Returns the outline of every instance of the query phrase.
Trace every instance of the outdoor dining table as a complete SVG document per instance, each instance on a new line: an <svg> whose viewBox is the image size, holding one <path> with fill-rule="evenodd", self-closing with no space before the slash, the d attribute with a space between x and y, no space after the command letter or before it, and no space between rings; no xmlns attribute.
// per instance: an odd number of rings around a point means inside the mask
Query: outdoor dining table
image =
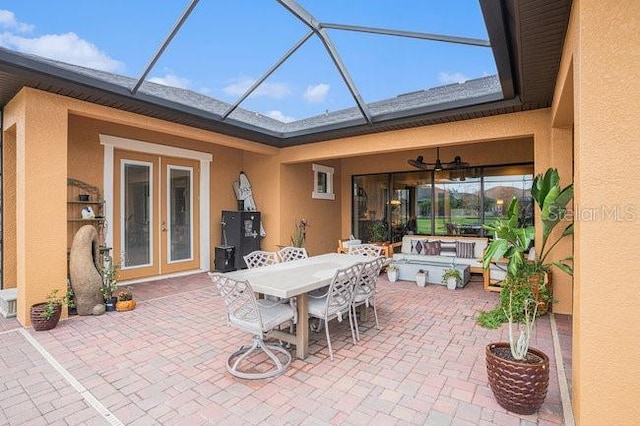
<svg viewBox="0 0 640 426"><path fill-rule="evenodd" d="M234 279L247 281L255 292L282 298L297 297L298 320L295 335L277 330L271 333L272 336L288 343L296 344L296 356L300 359L307 358L309 346L308 292L330 285L333 277L337 269L348 267L359 262L365 262L372 259L365 256L333 253L329 253L303 259L256 268L224 273Z"/></svg>

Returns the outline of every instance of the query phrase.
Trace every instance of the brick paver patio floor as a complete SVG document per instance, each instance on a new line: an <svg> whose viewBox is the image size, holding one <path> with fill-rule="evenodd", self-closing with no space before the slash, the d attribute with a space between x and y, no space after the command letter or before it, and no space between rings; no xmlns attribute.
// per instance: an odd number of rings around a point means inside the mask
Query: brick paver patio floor
<svg viewBox="0 0 640 426"><path fill-rule="evenodd" d="M485 292L478 276L465 288L454 291L433 284L421 289L409 282L389 283L384 276L380 276L378 307L381 329L377 331L370 321L361 325L361 342L352 346L348 322L330 324L335 361L329 359L324 333L311 334L310 358L294 361L285 374L273 379L250 381L233 378L225 369L225 357L242 345L250 343L250 336L227 326L221 300L206 273L133 285L138 307L131 312L115 312L96 317L71 317L50 331L38 332L20 327L15 320L0 319L0 424L21 425L79 425L228 424L321 425L326 424L379 425L427 424L438 425L563 425L562 410L549 315L539 319L532 345L548 354L551 364L550 386L547 398L537 415L518 416L498 407L487 384L484 350L489 342L506 340L506 328L487 331L474 323L478 310L493 308L498 294ZM564 355L570 354L570 318L556 315Z"/></svg>

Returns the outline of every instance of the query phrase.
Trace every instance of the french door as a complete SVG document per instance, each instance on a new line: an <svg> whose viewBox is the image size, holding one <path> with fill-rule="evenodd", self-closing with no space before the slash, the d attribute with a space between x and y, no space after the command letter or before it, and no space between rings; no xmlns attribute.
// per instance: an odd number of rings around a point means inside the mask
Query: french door
<svg viewBox="0 0 640 426"><path fill-rule="evenodd" d="M131 279L199 269L199 221L199 161L152 154L115 150L114 155L114 227L113 232L114 260L120 264L120 279Z"/></svg>

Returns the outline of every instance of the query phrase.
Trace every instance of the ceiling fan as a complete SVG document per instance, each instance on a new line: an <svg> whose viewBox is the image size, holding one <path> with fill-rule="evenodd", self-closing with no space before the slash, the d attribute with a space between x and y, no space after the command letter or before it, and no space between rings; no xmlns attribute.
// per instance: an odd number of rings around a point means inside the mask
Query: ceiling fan
<svg viewBox="0 0 640 426"><path fill-rule="evenodd" d="M420 155L415 159L409 159L408 164L419 169L424 170L430 171L431 170L438 171L456 169L470 166L468 162L463 162L460 156L455 156L453 161L449 162L441 162L439 155L439 147L436 148L437 155L436 162L432 163L424 162L424 157Z"/></svg>

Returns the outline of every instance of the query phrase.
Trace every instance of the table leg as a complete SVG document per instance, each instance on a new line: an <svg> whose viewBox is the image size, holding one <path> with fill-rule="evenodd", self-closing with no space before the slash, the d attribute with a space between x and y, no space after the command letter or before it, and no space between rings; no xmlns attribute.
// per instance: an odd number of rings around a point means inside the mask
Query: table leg
<svg viewBox="0 0 640 426"><path fill-rule="evenodd" d="M298 359L304 359L307 357L309 349L309 332L308 309L308 295L305 293L297 296L298 318L298 322L296 328L296 354Z"/></svg>

